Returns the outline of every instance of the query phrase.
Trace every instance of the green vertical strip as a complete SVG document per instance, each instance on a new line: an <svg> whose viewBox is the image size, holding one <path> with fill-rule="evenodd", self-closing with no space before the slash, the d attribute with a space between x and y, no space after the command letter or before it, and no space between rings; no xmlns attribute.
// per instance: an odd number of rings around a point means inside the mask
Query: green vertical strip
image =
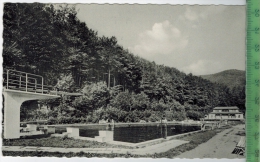
<svg viewBox="0 0 260 162"><path fill-rule="evenodd" d="M260 126L259 121L260 103L259 105L260 99L260 54L259 50L260 40L260 0L247 0L247 58L247 62L246 68L247 66L246 75L246 132L246 138L247 142L246 147L246 156L247 162L260 162L259 153L260 144L259 141L259 134Z"/></svg>

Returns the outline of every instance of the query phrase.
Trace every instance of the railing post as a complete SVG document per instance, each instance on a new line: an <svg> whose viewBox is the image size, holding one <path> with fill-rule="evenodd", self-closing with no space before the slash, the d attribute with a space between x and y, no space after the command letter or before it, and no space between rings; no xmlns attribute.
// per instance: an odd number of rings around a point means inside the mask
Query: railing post
<svg viewBox="0 0 260 162"><path fill-rule="evenodd" d="M22 74L20 72L19 81L19 88L21 88L21 76Z"/></svg>
<svg viewBox="0 0 260 162"><path fill-rule="evenodd" d="M9 89L9 70L7 70L7 89Z"/></svg>
<svg viewBox="0 0 260 162"><path fill-rule="evenodd" d="M165 140L167 137L167 123L165 123Z"/></svg>
<svg viewBox="0 0 260 162"><path fill-rule="evenodd" d="M44 88L43 90L43 84L44 80L42 76L42 95L43 93Z"/></svg>
<svg viewBox="0 0 260 162"><path fill-rule="evenodd" d="M28 73L26 73L26 91L27 93L27 89L28 79Z"/></svg>
<svg viewBox="0 0 260 162"><path fill-rule="evenodd" d="M37 79L35 79L35 94L37 91Z"/></svg>

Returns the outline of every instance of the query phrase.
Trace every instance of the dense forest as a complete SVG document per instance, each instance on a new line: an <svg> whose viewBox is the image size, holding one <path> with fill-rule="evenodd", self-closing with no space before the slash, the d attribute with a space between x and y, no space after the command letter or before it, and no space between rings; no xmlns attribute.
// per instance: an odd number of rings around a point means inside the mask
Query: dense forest
<svg viewBox="0 0 260 162"><path fill-rule="evenodd" d="M246 76L245 71L233 69L229 69L231 70L226 70L218 73L207 75L201 75L202 78L209 80L214 83L219 83L225 85L229 88L231 89L235 87L240 87L246 84L245 82L246 80Z"/></svg>
<svg viewBox="0 0 260 162"><path fill-rule="evenodd" d="M163 118L170 120L178 120L191 119L198 120L211 110L216 106L238 106L244 113L245 109L245 86L236 86L231 89L224 85L211 82L200 77L190 74L186 75L175 68L162 65L158 65L154 62L150 62L133 54L123 47L118 44L116 37L98 36L97 31L88 28L86 23L81 21L77 17L77 12L75 7L66 5L55 5L34 3L30 4L16 3L5 3L4 8L3 23L4 27L3 36L3 69L13 69L42 75L45 79L45 84L57 87L59 90L69 92L81 92L83 96L64 96L54 100L28 101L24 103L21 108L21 120L25 121L27 120L48 119L49 123L75 123L80 122L84 123L93 122L97 122L102 119L113 119L117 122L139 122L140 120L151 121L157 121Z"/></svg>

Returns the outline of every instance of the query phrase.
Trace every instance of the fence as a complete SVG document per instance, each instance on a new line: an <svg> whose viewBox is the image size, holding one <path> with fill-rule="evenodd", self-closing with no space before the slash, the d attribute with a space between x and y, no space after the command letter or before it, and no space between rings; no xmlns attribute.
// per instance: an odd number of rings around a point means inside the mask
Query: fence
<svg viewBox="0 0 260 162"><path fill-rule="evenodd" d="M54 88L51 86L44 85L44 79L42 76L24 72L20 71L7 69L7 70L4 71L3 76L3 87L5 87L7 89L22 91L29 92L40 93L45 94L49 94L53 93ZM54 94L57 95L57 90L56 91L55 89Z"/></svg>

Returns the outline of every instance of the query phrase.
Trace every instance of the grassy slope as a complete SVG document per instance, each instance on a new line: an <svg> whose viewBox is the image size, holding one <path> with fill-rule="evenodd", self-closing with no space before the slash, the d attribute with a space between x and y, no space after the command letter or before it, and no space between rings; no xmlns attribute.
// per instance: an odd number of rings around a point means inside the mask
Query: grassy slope
<svg viewBox="0 0 260 162"><path fill-rule="evenodd" d="M241 86L245 84L245 79L246 79L245 75L245 71L232 69L233 70L228 70L217 73L216 74L204 75L200 76L203 78L212 81L210 82L214 82L226 85L227 86L230 88L234 87L235 86Z"/></svg>

